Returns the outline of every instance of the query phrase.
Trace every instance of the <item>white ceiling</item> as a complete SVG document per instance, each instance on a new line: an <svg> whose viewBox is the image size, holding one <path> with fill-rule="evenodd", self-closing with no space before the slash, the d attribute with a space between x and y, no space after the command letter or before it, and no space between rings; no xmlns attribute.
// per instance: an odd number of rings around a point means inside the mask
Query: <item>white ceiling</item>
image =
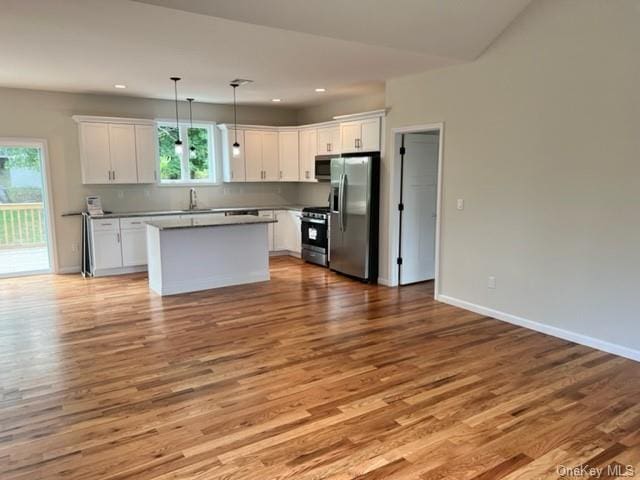
<svg viewBox="0 0 640 480"><path fill-rule="evenodd" d="M0 86L91 93L113 93L154 98L171 98L173 93L169 76L181 76L180 97L193 96L198 101L229 103L231 95L229 80L239 77L253 79L255 83L240 88L238 93L241 103L269 103L271 98L282 98L281 107L313 104L327 99L380 90L385 79L475 59L531 0L151 0L0 0ZM127 90L114 90L115 83L127 84ZM314 93L315 87L327 87L327 94Z"/></svg>

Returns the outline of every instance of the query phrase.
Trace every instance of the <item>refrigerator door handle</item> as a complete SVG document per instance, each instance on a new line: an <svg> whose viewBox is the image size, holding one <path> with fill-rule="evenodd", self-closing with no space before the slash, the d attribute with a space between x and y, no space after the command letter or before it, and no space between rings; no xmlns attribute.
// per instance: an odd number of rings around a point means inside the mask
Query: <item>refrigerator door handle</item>
<svg viewBox="0 0 640 480"><path fill-rule="evenodd" d="M342 221L343 215L343 180L344 174L340 174L338 192L338 198L339 226L341 233L343 230L343 219Z"/></svg>
<svg viewBox="0 0 640 480"><path fill-rule="evenodd" d="M344 172L341 177L340 190L340 204L341 202L340 211L340 224L341 230L343 233L346 229L345 222L345 204L346 184L347 176Z"/></svg>

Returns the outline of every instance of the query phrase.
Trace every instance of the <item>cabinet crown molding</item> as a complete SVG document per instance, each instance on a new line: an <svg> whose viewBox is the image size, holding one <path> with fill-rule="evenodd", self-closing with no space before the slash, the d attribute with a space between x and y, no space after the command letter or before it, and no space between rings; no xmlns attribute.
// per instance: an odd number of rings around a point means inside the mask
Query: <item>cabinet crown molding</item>
<svg viewBox="0 0 640 480"><path fill-rule="evenodd" d="M156 121L152 119L129 118L125 117L111 117L99 116L77 115L73 115L72 118L76 123L82 123L86 122L97 123L110 123L123 124L146 125L155 125Z"/></svg>
<svg viewBox="0 0 640 480"><path fill-rule="evenodd" d="M386 116L387 109L382 109L378 110L371 111L358 113L334 116L333 119L337 121L343 121L360 120L368 118L382 117Z"/></svg>

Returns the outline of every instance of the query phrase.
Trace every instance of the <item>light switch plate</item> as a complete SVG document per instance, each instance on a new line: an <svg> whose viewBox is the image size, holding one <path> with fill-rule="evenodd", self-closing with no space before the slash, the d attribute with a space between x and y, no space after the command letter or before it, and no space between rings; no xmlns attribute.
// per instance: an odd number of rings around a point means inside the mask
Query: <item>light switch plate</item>
<svg viewBox="0 0 640 480"><path fill-rule="evenodd" d="M496 277L494 276L489 276L488 279L488 283L487 285L489 289L495 289L496 287Z"/></svg>
<svg viewBox="0 0 640 480"><path fill-rule="evenodd" d="M464 199L457 199L457 210L464 210Z"/></svg>

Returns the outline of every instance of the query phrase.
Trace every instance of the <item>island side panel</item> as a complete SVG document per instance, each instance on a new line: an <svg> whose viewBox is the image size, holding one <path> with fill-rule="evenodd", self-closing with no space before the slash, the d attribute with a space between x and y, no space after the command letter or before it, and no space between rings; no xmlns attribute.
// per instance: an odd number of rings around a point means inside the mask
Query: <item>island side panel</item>
<svg viewBox="0 0 640 480"><path fill-rule="evenodd" d="M267 224L249 224L247 225L230 225L200 228L166 229L160 230L160 253L162 261L162 284L159 294L167 295L270 280L269 265Z"/></svg>
<svg viewBox="0 0 640 480"><path fill-rule="evenodd" d="M160 239L160 230L156 227L147 225L146 230L147 239L148 277L149 286L151 290L161 295L162 295L162 263Z"/></svg>

